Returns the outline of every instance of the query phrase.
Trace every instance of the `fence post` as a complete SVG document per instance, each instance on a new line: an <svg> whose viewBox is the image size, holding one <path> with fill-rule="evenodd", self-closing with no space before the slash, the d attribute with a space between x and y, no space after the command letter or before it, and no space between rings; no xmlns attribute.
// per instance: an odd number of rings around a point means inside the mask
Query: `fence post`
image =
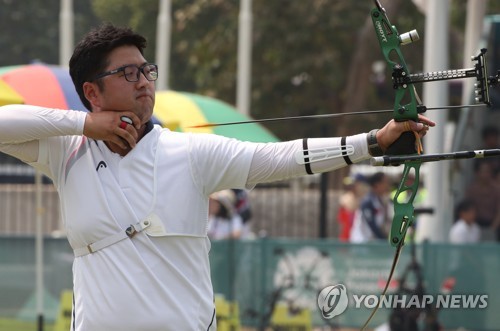
<svg viewBox="0 0 500 331"><path fill-rule="evenodd" d="M320 210L319 217L319 238L326 238L328 234L327 233L327 222L328 200L328 173L322 173L320 183L320 207L319 205Z"/></svg>

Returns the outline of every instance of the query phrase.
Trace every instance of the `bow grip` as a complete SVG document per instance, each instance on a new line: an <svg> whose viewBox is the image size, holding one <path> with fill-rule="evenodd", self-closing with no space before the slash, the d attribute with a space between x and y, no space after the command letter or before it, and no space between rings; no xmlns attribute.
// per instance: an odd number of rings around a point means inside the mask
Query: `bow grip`
<svg viewBox="0 0 500 331"><path fill-rule="evenodd" d="M388 147L385 154L388 155L404 155L415 154L417 153L416 144L416 138L414 132L410 131L402 133L400 137L392 144Z"/></svg>

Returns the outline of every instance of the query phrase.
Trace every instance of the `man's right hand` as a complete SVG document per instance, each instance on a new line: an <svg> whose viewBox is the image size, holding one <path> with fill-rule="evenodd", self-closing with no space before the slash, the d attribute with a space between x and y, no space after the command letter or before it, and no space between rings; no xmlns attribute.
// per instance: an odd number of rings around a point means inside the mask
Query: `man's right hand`
<svg viewBox="0 0 500 331"><path fill-rule="evenodd" d="M122 112L114 111L99 111L97 112L89 112L86 117L84 127L83 134L88 137L94 139L112 143L118 146L124 150L135 147L139 137L137 129L141 127L141 121L133 112L127 111ZM133 125L128 125L124 128L120 127L122 115L132 119Z"/></svg>

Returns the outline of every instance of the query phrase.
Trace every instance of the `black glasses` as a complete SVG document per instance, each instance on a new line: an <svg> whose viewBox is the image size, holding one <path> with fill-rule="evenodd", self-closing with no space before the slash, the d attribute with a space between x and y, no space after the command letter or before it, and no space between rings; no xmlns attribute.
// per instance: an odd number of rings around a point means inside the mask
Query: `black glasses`
<svg viewBox="0 0 500 331"><path fill-rule="evenodd" d="M141 71L145 78L149 81L156 81L158 77L158 67L156 64L146 63L141 66L133 65L129 65L125 66L109 71L99 74L93 79L95 80L121 72L123 72L125 79L129 82L135 82L139 81Z"/></svg>

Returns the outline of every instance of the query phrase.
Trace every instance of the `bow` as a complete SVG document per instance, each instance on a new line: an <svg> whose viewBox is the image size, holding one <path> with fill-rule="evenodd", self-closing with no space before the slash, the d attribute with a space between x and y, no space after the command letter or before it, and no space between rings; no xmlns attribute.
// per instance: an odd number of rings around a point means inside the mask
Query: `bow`
<svg viewBox="0 0 500 331"><path fill-rule="evenodd" d="M378 0L374 0L375 7L371 12L372 21L383 54L392 72L392 79L395 96L393 115L395 121L419 120L417 115L427 110L419 97L414 84L443 80L470 78L476 78L476 102L491 106L489 91L489 87L497 84L500 76L488 77L485 57L486 49L481 49L478 55L471 59L476 62L473 68L440 71L428 73L410 74L401 51L400 46L408 44L419 39L417 31L413 30L403 34L399 34L395 26L390 23L385 10ZM382 298L386 293L401 253L407 231L414 220L414 208L413 203L418 191L420 167L422 162L434 161L463 158L473 158L500 155L500 150L493 150L449 153L445 154L420 155L419 138L415 132L405 132L386 152L387 156L372 158L371 165L397 165L404 164L403 174L394 196L394 216L389 237L390 242L396 249L389 275L381 295ZM360 330L364 330L378 309L378 304L373 310ZM403 202L399 200L400 194L407 194ZM414 154L407 155L409 151L414 151ZM407 100L407 104L402 104L403 100ZM414 180L409 180L410 176L414 176Z"/></svg>
<svg viewBox="0 0 500 331"><path fill-rule="evenodd" d="M477 55L471 58L475 63L473 67L462 69L447 70L425 73L411 74L402 54L400 46L408 44L419 39L416 29L400 35L395 26L391 24L379 0L374 0L375 7L370 11L373 24L383 55L392 73L392 81L395 92L394 106L392 110L361 111L350 113L343 113L275 118L223 123L211 123L195 126L197 128L252 123L325 118L374 113L393 113L393 120L402 122L411 120L418 121L418 115L428 110L447 109L459 109L467 107L476 107L491 106L489 87L498 85L500 78L500 72L495 76L488 76L486 61L486 49L481 49ZM418 191L421 162L439 161L443 160L500 156L500 149L473 151L467 151L439 154L421 155L419 136L413 132L405 132L395 143L388 148L385 156L372 158L371 162L373 166L404 165L402 177L394 196L394 214L389 238L390 242L396 249L388 278L381 295L383 297L386 293L399 259L408 229L414 221L414 208L413 203ZM476 78L475 91L477 104L470 105L446 106L428 108L422 103L414 84L445 80L462 79L465 78ZM379 306L377 304L360 330L365 329L376 312ZM398 199L402 194L406 199Z"/></svg>

